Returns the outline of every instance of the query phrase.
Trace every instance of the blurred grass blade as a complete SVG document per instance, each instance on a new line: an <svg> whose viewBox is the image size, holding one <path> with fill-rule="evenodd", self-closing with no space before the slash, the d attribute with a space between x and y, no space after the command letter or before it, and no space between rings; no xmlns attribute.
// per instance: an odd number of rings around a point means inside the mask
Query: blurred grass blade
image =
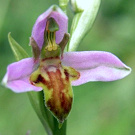
<svg viewBox="0 0 135 135"><path fill-rule="evenodd" d="M31 91L33 92L27 92L28 96L33 107L38 116L46 131L48 135L52 135L52 131L51 129L53 124L52 121L53 117L50 113L45 107L44 102L44 98L43 93L42 91L38 92ZM14 54L17 61L18 61L25 58L29 57L29 56L25 50L11 37L11 33L8 34L8 39L12 50Z"/></svg>
<svg viewBox="0 0 135 135"><path fill-rule="evenodd" d="M1 31L3 24L5 20L6 14L8 10L8 6L9 8L10 2L12 0L1 0L0 3L1 3L0 6L0 34L1 32Z"/></svg>
<svg viewBox="0 0 135 135"><path fill-rule="evenodd" d="M11 33L8 34L8 38L10 45L10 46L17 61L21 60L22 59L29 57L25 50L12 38Z"/></svg>

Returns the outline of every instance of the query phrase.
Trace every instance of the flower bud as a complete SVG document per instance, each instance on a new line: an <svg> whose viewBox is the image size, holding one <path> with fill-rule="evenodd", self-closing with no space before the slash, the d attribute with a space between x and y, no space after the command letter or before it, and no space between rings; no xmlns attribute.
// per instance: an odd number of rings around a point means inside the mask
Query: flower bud
<svg viewBox="0 0 135 135"><path fill-rule="evenodd" d="M100 0L71 0L71 4L74 12L75 12L75 14L71 28L71 39L70 39L68 51L75 51L82 40L83 38L90 29L91 28L97 14L98 8L99 10Z"/></svg>

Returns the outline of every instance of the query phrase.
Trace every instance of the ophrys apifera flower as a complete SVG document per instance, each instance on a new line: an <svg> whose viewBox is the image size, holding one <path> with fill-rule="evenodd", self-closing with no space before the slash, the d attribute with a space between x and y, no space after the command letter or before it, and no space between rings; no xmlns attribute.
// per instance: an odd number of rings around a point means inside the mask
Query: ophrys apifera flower
<svg viewBox="0 0 135 135"><path fill-rule="evenodd" d="M75 86L83 84L90 81L113 81L119 79L121 79L126 76L130 73L131 69L119 60L117 57L110 53L101 51L94 51L72 52L68 52L64 53L64 49L67 43L69 38L69 34L67 34L67 30L68 18L58 7L54 6L48 10L44 13L39 16L33 28L32 35L30 39L30 43L32 47L33 51L33 58L27 58L15 63L10 64L7 69L7 72L3 80L4 85L15 92L39 91L43 90L45 97L45 105L52 113L57 119L60 123L64 122L71 110L73 101L73 96L72 85Z"/></svg>

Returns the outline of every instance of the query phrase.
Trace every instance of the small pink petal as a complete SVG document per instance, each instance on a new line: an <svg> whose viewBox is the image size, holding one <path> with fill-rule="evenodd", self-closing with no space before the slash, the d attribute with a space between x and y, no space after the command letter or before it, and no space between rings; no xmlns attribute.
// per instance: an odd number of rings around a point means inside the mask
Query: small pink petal
<svg viewBox="0 0 135 135"><path fill-rule="evenodd" d="M80 85L86 83L90 81L112 81L124 78L126 76L131 72L131 69L127 66L114 55L108 52L96 51L85 51L81 52L70 52L66 53L63 55L62 64L66 66L69 66L74 68L78 71L80 72L80 78L77 80L72 82L72 85L77 86L75 85Z"/></svg>
<svg viewBox="0 0 135 135"><path fill-rule="evenodd" d="M14 91L15 92L19 93L20 92L33 91L31 90L38 91L42 90L42 88L38 87L36 87L30 84L29 77L30 75L33 71L35 66L34 59L32 58L28 58L21 60L21 61L10 64L7 68L7 72L3 79L2 83L7 87Z"/></svg>
<svg viewBox="0 0 135 135"><path fill-rule="evenodd" d="M55 19L55 20L58 24L59 25L59 29L56 33L56 43L59 44L63 38L65 33L67 33L68 23L68 18L60 8L56 6L53 6L51 7L46 11L38 17L34 25L32 32L32 36L35 40L41 50L44 40L44 32L46 25L47 18L51 17Z"/></svg>

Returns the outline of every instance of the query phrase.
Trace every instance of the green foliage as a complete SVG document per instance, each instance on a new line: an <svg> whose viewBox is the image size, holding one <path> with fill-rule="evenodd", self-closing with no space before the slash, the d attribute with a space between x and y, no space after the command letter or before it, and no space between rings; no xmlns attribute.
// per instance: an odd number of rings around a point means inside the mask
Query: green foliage
<svg viewBox="0 0 135 135"><path fill-rule="evenodd" d="M11 33L9 33L8 36L9 43L15 57L17 61L21 60L21 59L29 57L28 55L22 47L12 38Z"/></svg>

